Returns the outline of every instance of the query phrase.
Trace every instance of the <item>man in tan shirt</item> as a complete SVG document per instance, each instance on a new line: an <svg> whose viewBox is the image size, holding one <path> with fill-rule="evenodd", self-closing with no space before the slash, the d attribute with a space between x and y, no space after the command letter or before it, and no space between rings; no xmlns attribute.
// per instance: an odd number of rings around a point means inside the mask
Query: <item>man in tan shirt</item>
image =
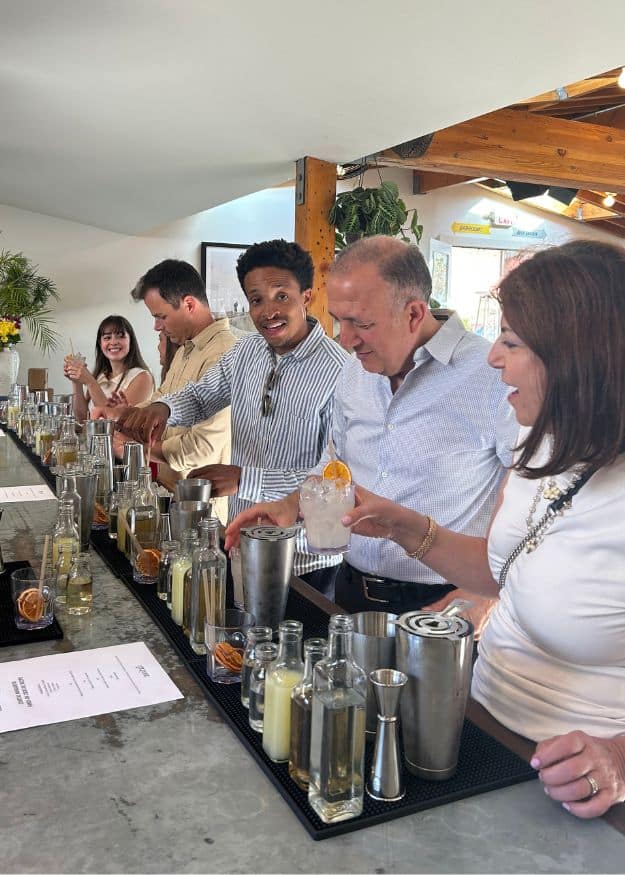
<svg viewBox="0 0 625 875"><path fill-rule="evenodd" d="M190 382L195 382L235 344L237 339L231 332L228 319L215 319L209 307L203 280L195 269L187 262L168 259L151 268L139 281L131 294L134 300L143 300L154 319L154 327L157 332L161 331L179 346L163 383L145 404L157 401L162 395L181 390ZM228 407L208 419L191 427L168 427L160 440L153 443L151 451L153 461L159 462L159 481L171 489L174 481L183 477L192 469L211 464L229 464L231 443L230 408ZM215 511L223 523L227 522L227 498L215 500Z"/></svg>

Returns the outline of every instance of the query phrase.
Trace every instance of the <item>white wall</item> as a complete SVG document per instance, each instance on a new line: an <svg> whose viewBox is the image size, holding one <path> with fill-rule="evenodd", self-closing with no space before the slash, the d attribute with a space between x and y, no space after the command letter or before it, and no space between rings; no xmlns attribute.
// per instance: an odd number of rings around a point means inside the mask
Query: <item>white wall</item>
<svg viewBox="0 0 625 875"><path fill-rule="evenodd" d="M49 384L59 392L69 387L62 373L62 361L70 340L92 363L97 325L107 314L120 313L128 318L135 328L143 354L157 376L159 372L156 342L149 313L143 304L132 302L129 292L139 277L157 262L170 257L184 259L200 268L200 245L202 241L248 243L280 237L292 240L294 225L294 191L292 187L265 190L153 230L142 236L127 236L47 216L0 205L0 248L22 252L39 266L40 272L56 281L62 299L56 309L57 328L61 336L60 348L47 359L26 339L19 348L21 358L20 379L24 382L28 366L44 366L49 368ZM428 260L430 239L437 238L459 245L489 245L486 237L452 233L452 223L474 215L474 222L491 210L514 210L523 221L545 229L545 242L558 244L577 237L588 237L613 242L617 239L586 224L579 224L560 218L545 220L545 214L510 202L474 185L458 185L422 196L412 196L412 173L401 169L382 169L383 178L397 180L408 208L416 206L424 229L421 249ZM490 243L501 248L521 246L526 242L504 243L494 230ZM369 172L365 178L365 186L378 185L378 173ZM352 187L356 179L340 184L341 189Z"/></svg>
<svg viewBox="0 0 625 875"><path fill-rule="evenodd" d="M50 384L57 391L69 391L69 382L63 377L62 362L71 338L75 350L86 354L88 362L93 363L96 329L101 320L109 314L119 313L127 317L135 328L143 355L157 377L160 372L156 348L157 337L153 330L151 317L144 304L131 301L130 291L140 276L156 263L170 257L184 259L200 269L200 245L202 241L248 243L279 237L292 239L294 226L294 195L292 187L267 190L153 230L142 236L127 236L76 223L0 205L0 248L12 251L21 251L38 266L40 273L54 280L62 297L56 308L57 330L61 336L59 349L46 358L26 339L20 346L20 381L25 382L28 367L48 367Z"/></svg>

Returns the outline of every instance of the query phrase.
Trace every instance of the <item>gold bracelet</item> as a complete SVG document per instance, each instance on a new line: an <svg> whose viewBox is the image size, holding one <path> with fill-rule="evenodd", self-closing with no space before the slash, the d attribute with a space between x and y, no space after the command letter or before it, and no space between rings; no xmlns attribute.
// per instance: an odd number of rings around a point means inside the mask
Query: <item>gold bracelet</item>
<svg viewBox="0 0 625 875"><path fill-rule="evenodd" d="M438 525L430 516L426 516L428 523L427 531L423 539L417 549L411 552L409 551L405 551L407 556L420 561L425 556L432 546L438 530Z"/></svg>

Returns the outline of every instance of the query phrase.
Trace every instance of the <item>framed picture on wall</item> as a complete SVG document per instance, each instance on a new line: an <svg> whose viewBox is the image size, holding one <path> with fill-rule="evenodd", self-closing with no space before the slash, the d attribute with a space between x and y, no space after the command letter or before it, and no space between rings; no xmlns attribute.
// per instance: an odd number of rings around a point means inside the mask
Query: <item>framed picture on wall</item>
<svg viewBox="0 0 625 875"><path fill-rule="evenodd" d="M247 249L250 244L236 244L213 242L201 242L201 275L206 285L207 295L211 309L217 317L226 315L231 318L241 316L248 310L246 298L239 284L236 272L236 262L241 253Z"/></svg>

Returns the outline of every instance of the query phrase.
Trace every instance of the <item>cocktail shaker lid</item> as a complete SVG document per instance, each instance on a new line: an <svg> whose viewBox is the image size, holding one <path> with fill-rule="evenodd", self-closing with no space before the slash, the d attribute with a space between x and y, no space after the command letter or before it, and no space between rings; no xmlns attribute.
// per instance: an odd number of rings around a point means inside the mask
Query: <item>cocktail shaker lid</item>
<svg viewBox="0 0 625 875"><path fill-rule="evenodd" d="M459 616L447 616L441 613L429 611L411 611L401 615L397 622L398 627L407 633L414 634L424 637L437 638L458 639L471 634L473 628L470 622Z"/></svg>
<svg viewBox="0 0 625 875"><path fill-rule="evenodd" d="M282 527L271 525L258 525L241 529L241 534L253 539L265 541L279 541L289 539L297 535L298 527Z"/></svg>

